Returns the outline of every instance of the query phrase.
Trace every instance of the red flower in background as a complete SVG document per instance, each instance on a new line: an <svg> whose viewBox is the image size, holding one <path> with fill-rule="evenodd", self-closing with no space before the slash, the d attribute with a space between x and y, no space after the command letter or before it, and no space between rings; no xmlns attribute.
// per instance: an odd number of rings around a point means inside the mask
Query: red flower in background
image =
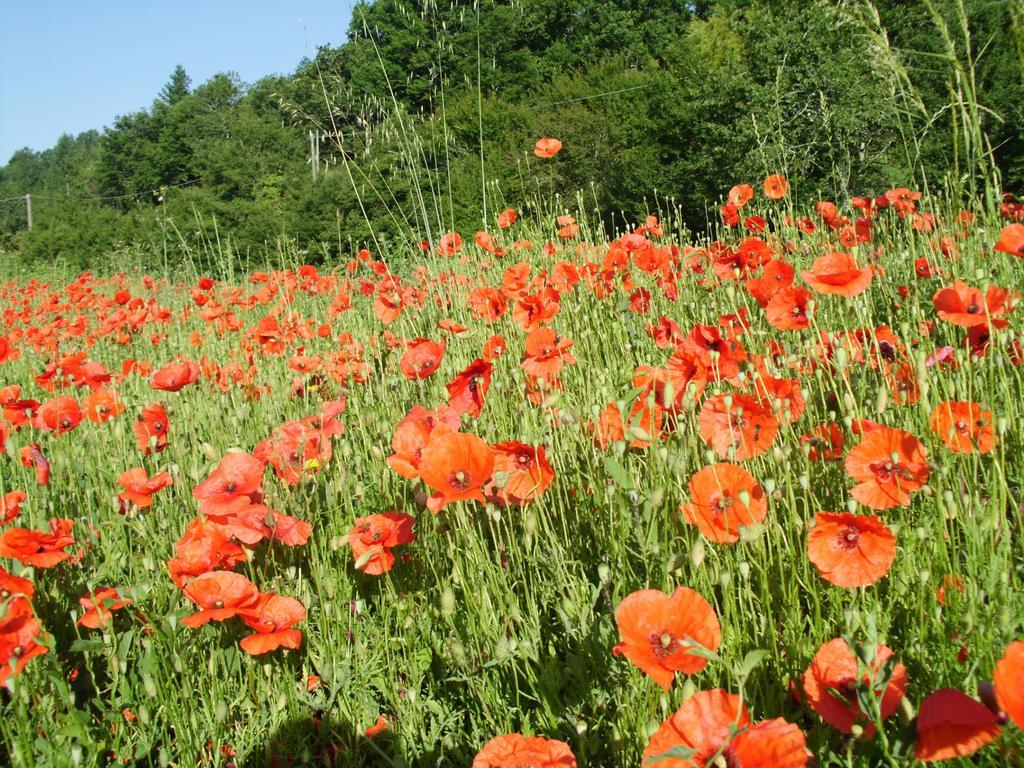
<svg viewBox="0 0 1024 768"><path fill-rule="evenodd" d="M186 360L165 366L154 373L151 382L151 387L156 390L174 392L180 391L184 387L198 380L200 372L199 366L194 362Z"/></svg>
<svg viewBox="0 0 1024 768"><path fill-rule="evenodd" d="M390 571L395 561L392 549L415 541L416 536L413 530L415 517L392 511L358 518L347 536L355 558L355 567L371 575L378 575Z"/></svg>
<svg viewBox="0 0 1024 768"><path fill-rule="evenodd" d="M516 441L508 441L492 445L491 449L495 459L493 472L495 480L486 489L488 494L500 503L523 505L541 495L553 482L555 475L554 470L548 461L543 446L532 446Z"/></svg>
<svg viewBox="0 0 1024 768"><path fill-rule="evenodd" d="M986 706L954 689L945 688L933 692L921 702L917 719L917 738L915 746L915 757L925 762L933 762L971 755L997 737L1000 731L998 719Z"/></svg>
<svg viewBox="0 0 1024 768"><path fill-rule="evenodd" d="M408 344L399 365L402 374L409 380L425 379L437 371L443 359L446 347L444 343L424 338L417 338Z"/></svg>
<svg viewBox="0 0 1024 768"><path fill-rule="evenodd" d="M222 621L240 614L244 611L256 608L260 597L259 590L245 577L235 572L218 570L201 574L187 583L184 588L185 595L201 609L197 612L181 620L183 624L191 628L197 628L211 621Z"/></svg>
<svg viewBox="0 0 1024 768"><path fill-rule="evenodd" d="M517 733L494 737L475 756L471 768L576 768L577 763L568 745L560 741L535 736L529 737Z"/></svg>
<svg viewBox="0 0 1024 768"><path fill-rule="evenodd" d="M132 468L121 474L118 478L118 482L125 490L117 496L125 504L130 503L141 509L151 506L154 494L172 485L173 480L168 472L161 472L149 479L144 468Z"/></svg>
<svg viewBox="0 0 1024 768"><path fill-rule="evenodd" d="M914 436L902 430L882 427L866 433L862 442L852 449L846 458L845 467L849 475L859 483L850 491L853 498L862 504L876 510L882 510L909 505L911 493L923 487L928 479L929 471L924 448Z"/></svg>
<svg viewBox="0 0 1024 768"><path fill-rule="evenodd" d="M720 543L733 543L739 540L739 527L754 525L763 521L767 513L767 499L763 490L753 477L742 467L725 463L719 463L701 469L692 476L689 482L690 502L681 506L681 512L686 522L697 526L705 537Z"/></svg>
<svg viewBox="0 0 1024 768"><path fill-rule="evenodd" d="M729 768L751 766L758 768L801 768L809 763L804 734L797 726L780 719L753 723L740 697L720 689L699 691L685 701L675 713L665 721L651 738L643 754L643 764L665 768L716 768L720 764ZM692 757L668 756L672 749Z"/></svg>
<svg viewBox="0 0 1024 768"><path fill-rule="evenodd" d="M25 565L30 565L37 568L50 568L71 557L71 553L63 551L76 543L71 533L75 523L70 519L53 518L49 521L50 532L32 530L21 528L10 528L0 535L0 556L13 558Z"/></svg>
<svg viewBox="0 0 1024 768"><path fill-rule="evenodd" d="M293 626L306 619L307 613L305 608L299 601L292 597L268 593L260 595L255 605L239 614L245 624L256 631L240 640L240 647L251 655L261 655L282 648L296 649L300 647L302 639L302 632Z"/></svg>
<svg viewBox="0 0 1024 768"><path fill-rule="evenodd" d="M131 600L123 597L113 588L100 588L80 598L77 603L86 611L78 620L77 625L92 629L97 629L106 626L112 617L114 611L119 610L131 604Z"/></svg>
<svg viewBox="0 0 1024 768"><path fill-rule="evenodd" d="M482 359L477 359L468 367L454 378L446 385L449 394L448 405L458 413L465 413L475 418L480 415L490 383L492 368L492 363Z"/></svg>
<svg viewBox="0 0 1024 768"><path fill-rule="evenodd" d="M433 437L421 453L420 476L427 485L435 491L428 501L428 508L436 513L450 502L473 500L484 503L482 488L491 477L494 466L494 455L488 444L475 435L453 432L449 432Z"/></svg>
<svg viewBox="0 0 1024 768"><path fill-rule="evenodd" d="M877 698L884 663L894 654L886 645L878 645L869 670L860 670L854 653L844 639L838 638L822 645L802 677L803 689L808 704L824 720L841 732L849 734L855 724L861 726L868 738L874 733L873 712L861 712L858 692ZM880 697L880 714L884 720L895 712L904 696L907 684L907 673L904 665L896 663Z"/></svg>
<svg viewBox="0 0 1024 768"><path fill-rule="evenodd" d="M6 524L11 522L19 516L21 509L21 505L29 498L25 492L18 490L13 490L0 497L0 523Z"/></svg>
<svg viewBox="0 0 1024 768"><path fill-rule="evenodd" d="M539 158L548 159L553 157L561 151L563 144L558 138L542 138L537 140L534 150L534 154Z"/></svg>
<svg viewBox="0 0 1024 768"><path fill-rule="evenodd" d="M168 442L169 424L167 413L161 404L154 404L144 408L132 426L140 449L144 455L162 451L166 448Z"/></svg>
<svg viewBox="0 0 1024 768"><path fill-rule="evenodd" d="M78 403L74 398L67 396L58 396L43 403L35 414L34 425L37 429L51 432L55 435L62 435L74 429L81 421L83 417Z"/></svg>
<svg viewBox="0 0 1024 768"><path fill-rule="evenodd" d="M697 591L679 586L670 596L658 590L649 589L632 592L616 608L616 621L622 641L614 646L613 653L623 655L648 675L666 691L670 689L676 672L692 675L704 668L708 662L707 657L690 652L694 648L716 651L721 641L721 631L718 619L712 606Z"/></svg>

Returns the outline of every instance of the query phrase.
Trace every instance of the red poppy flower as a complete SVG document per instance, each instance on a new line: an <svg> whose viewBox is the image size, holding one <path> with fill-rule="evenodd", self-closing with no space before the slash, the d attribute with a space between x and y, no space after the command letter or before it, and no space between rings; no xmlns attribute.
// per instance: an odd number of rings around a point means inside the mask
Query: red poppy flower
<svg viewBox="0 0 1024 768"><path fill-rule="evenodd" d="M564 365L571 365L575 363L575 359L569 350L573 345L573 341L559 336L552 328L537 328L529 333L525 340L525 348L522 366L525 371L532 376L539 378L548 378L557 377Z"/></svg>
<svg viewBox="0 0 1024 768"><path fill-rule="evenodd" d="M479 416L485 401L486 393L489 387L492 369L492 363L482 359L477 359L472 364L459 374L446 385L449 395L448 406L460 413L466 413L475 418Z"/></svg>
<svg viewBox="0 0 1024 768"><path fill-rule="evenodd" d="M260 594L255 605L242 611L240 615L245 624L257 632L240 640L240 647L251 655L261 655L282 648L297 649L301 646L302 632L293 626L306 619L307 613L303 605L293 597L268 593Z"/></svg>
<svg viewBox="0 0 1024 768"><path fill-rule="evenodd" d="M912 191L906 188L894 188L885 192L884 197L893 208L902 215L902 214L915 212L916 207L916 201L920 199L921 193L916 191Z"/></svg>
<svg viewBox="0 0 1024 768"><path fill-rule="evenodd" d="M553 138L541 138L535 143L534 153L537 157L547 159L553 157L561 151L563 145L559 139Z"/></svg>
<svg viewBox="0 0 1024 768"><path fill-rule="evenodd" d="M816 567L824 579L837 586L844 587L859 587L874 583L887 573L895 557L896 541L894 534L876 515L867 516L845 513L820 512L815 515L814 525L808 536L807 550L809 559Z"/></svg>
<svg viewBox="0 0 1024 768"><path fill-rule="evenodd" d="M739 528L763 522L767 513L767 498L762 488L743 467L725 463L719 463L702 469L692 476L689 483L691 501L680 508L684 518L690 524L697 525L703 535L713 541L721 543L733 543L739 540Z"/></svg>
<svg viewBox="0 0 1024 768"><path fill-rule="evenodd" d="M411 516L392 511L379 514L375 514L357 519L349 533L348 538L355 560L355 567L370 575L378 575L390 571L396 559L390 549L416 541L416 536L413 530L415 519Z"/></svg>
<svg viewBox="0 0 1024 768"><path fill-rule="evenodd" d="M390 722L385 715L379 715L376 721L370 726L365 729L364 734L366 738L372 739L389 728Z"/></svg>
<svg viewBox="0 0 1024 768"><path fill-rule="evenodd" d="M767 177L764 182L764 194L770 199L776 200L786 196L789 189L789 183L785 176L778 174L774 174Z"/></svg>
<svg viewBox="0 0 1024 768"><path fill-rule="evenodd" d="M886 661L894 654L886 645L879 645L869 669L859 669L856 657L844 639L836 638L821 647L802 676L803 689L808 705L824 720L841 732L849 734L855 724L863 728L866 736L870 738L875 729L872 720L874 712L861 712L858 693L881 699L880 712L883 719L890 717L896 710L905 693L908 673L902 664L896 663L883 692L879 690L881 673Z"/></svg>
<svg viewBox="0 0 1024 768"><path fill-rule="evenodd" d="M779 422L771 412L752 397L738 393L716 395L706 400L701 408L698 420L702 439L721 457L742 461L763 454L771 445L779 429Z"/></svg>
<svg viewBox="0 0 1024 768"><path fill-rule="evenodd" d="M472 768L576 768L577 763L568 745L560 741L538 737L529 737L517 733L494 737L478 752L473 761Z"/></svg>
<svg viewBox="0 0 1024 768"><path fill-rule="evenodd" d="M505 339L500 336L495 336L490 337L485 343L482 352L482 358L487 361L492 361L500 357L504 354L507 346Z"/></svg>
<svg viewBox="0 0 1024 768"><path fill-rule="evenodd" d="M715 768L719 765L733 767L755 766L759 768L802 768L808 764L805 736L798 727L781 719L776 719L753 723L740 697L720 689L697 692L683 703L677 711L665 721L651 738L643 753L642 764L664 768Z"/></svg>
<svg viewBox="0 0 1024 768"><path fill-rule="evenodd" d="M801 274L804 281L817 292L823 294L834 294L846 297L856 296L866 290L872 279L872 272L870 267L859 268L851 255L843 252L832 252L815 260L810 271L805 270Z"/></svg>
<svg viewBox="0 0 1024 768"><path fill-rule="evenodd" d="M0 566L0 602L6 602L11 596L20 595L28 598L31 600L34 596L34 585L30 580L10 574Z"/></svg>
<svg viewBox="0 0 1024 768"><path fill-rule="evenodd" d="M1024 224L1018 223L1014 223L1008 225L1002 229L999 239L995 245L994 250L1003 252L1020 258L1024 258Z"/></svg>
<svg viewBox="0 0 1024 768"><path fill-rule="evenodd" d="M6 524L11 522L19 516L21 509L21 505L29 498L25 492L18 490L7 492L3 497L0 497L0 523Z"/></svg>
<svg viewBox="0 0 1024 768"><path fill-rule="evenodd" d="M168 562L168 569L175 584L181 588L191 578L210 571L223 568L232 568L245 560L245 551L237 542L233 541L224 527L203 517L196 517L189 525L184 534L175 545L175 557Z"/></svg>
<svg viewBox="0 0 1024 768"><path fill-rule="evenodd" d="M997 286L990 286L985 294L957 279L952 285L941 289L933 295L933 305L939 318L952 324L968 328L990 324L998 328L1004 327L1008 324L1003 316L1007 310L1008 291Z"/></svg>
<svg viewBox="0 0 1024 768"><path fill-rule="evenodd" d="M103 389L99 389L86 396L82 402L82 409L85 415L90 421L100 424L108 422L123 412L125 407L118 394L114 391Z"/></svg>
<svg viewBox="0 0 1024 768"><path fill-rule="evenodd" d="M154 373L150 383L151 387L156 390L174 392L180 391L184 387L195 382L199 378L200 368L195 362L185 360L179 362L168 364Z"/></svg>
<svg viewBox="0 0 1024 768"><path fill-rule="evenodd" d="M121 474L118 478L118 483L126 490L117 496L125 504L130 503L141 509L151 506L154 494L172 485L173 480L169 473L161 472L149 479L144 468L132 468Z"/></svg>
<svg viewBox="0 0 1024 768"><path fill-rule="evenodd" d="M487 443L474 435L452 432L432 437L422 452L420 464L420 476L428 486L436 491L428 501L428 508L436 513L449 503L466 500L485 501L481 488L491 477L494 465L494 455Z"/></svg>
<svg viewBox="0 0 1024 768"><path fill-rule="evenodd" d="M288 421L276 428L271 436L257 444L252 452L260 462L273 468L277 477L288 485L297 485L305 475L313 475L329 461L333 452L330 441L327 436L317 429L298 421Z"/></svg>
<svg viewBox="0 0 1024 768"><path fill-rule="evenodd" d="M921 702L917 719L917 740L915 746L915 757L925 762L938 761L971 755L996 738L1001 730L998 719L986 706L954 689L944 688L934 692Z"/></svg>
<svg viewBox="0 0 1024 768"><path fill-rule="evenodd" d="M223 621L257 606L260 594L256 586L243 575L230 571L219 570L201 574L186 584L184 588L185 595L201 609L197 612L181 620L183 625L196 629L210 621Z"/></svg>
<svg viewBox="0 0 1024 768"><path fill-rule="evenodd" d="M782 289L790 287L793 283L795 271L792 265L782 260L774 259L765 264L759 277L747 279L745 283L746 290L762 308L766 307L773 296Z"/></svg>
<svg viewBox="0 0 1024 768"><path fill-rule="evenodd" d="M77 624L86 628L95 629L106 626L112 617L114 611L119 610L131 604L131 600L123 597L112 587L98 589L80 598L77 603L86 611L78 620Z"/></svg>
<svg viewBox="0 0 1024 768"><path fill-rule="evenodd" d="M507 300L501 292L493 288L482 287L472 290L467 299L469 310L474 317L488 323L492 323L504 315L507 309Z"/></svg>
<svg viewBox="0 0 1024 768"><path fill-rule="evenodd" d="M62 435L74 429L81 421L83 417L78 403L74 398L67 396L58 396L43 403L35 414L34 425L37 429L51 432L55 435Z"/></svg>
<svg viewBox="0 0 1024 768"><path fill-rule="evenodd" d="M518 218L516 211L513 209L509 208L501 211L498 215L496 221L498 227L502 229L512 226Z"/></svg>
<svg viewBox="0 0 1024 768"><path fill-rule="evenodd" d="M71 533L75 522L68 519L53 518L49 521L50 533L20 528L10 528L0 535L0 556L13 558L24 564L39 568L50 568L71 557L71 553L62 550L77 543Z"/></svg>
<svg viewBox="0 0 1024 768"><path fill-rule="evenodd" d="M438 242L437 249L438 256L447 257L454 256L462 250L463 245L463 241L460 234L456 232L447 232L441 236Z"/></svg>
<svg viewBox="0 0 1024 768"><path fill-rule="evenodd" d="M696 325L680 345L680 349L695 354L704 364L711 377L715 380L733 380L738 376L741 364L746 361L747 355L741 343L733 338L723 338L718 328L707 325Z"/></svg>
<svg viewBox="0 0 1024 768"><path fill-rule="evenodd" d="M993 680L998 704L1000 709L1005 712L1013 723L1020 729L1024 730L1024 641L1014 641L1008 645L1003 655L996 665L993 675Z"/></svg>
<svg viewBox="0 0 1024 768"><path fill-rule="evenodd" d="M20 457L22 465L26 467L33 467L35 471L37 483L40 485L47 485L50 477L50 463L42 453L39 444L31 444L20 448Z"/></svg>
<svg viewBox="0 0 1024 768"><path fill-rule="evenodd" d="M728 201L738 208L742 208L752 199L754 192L753 187L748 184L739 184L732 187L728 193Z"/></svg>
<svg viewBox="0 0 1024 768"><path fill-rule="evenodd" d="M594 441L601 450L606 450L611 443L624 440L625 436L625 430L622 413L614 403L610 403L603 408L595 421L586 422L585 429L593 435Z"/></svg>
<svg viewBox="0 0 1024 768"><path fill-rule="evenodd" d="M988 453L994 449L996 441L993 425L992 412L973 402L948 401L939 404L933 411L930 418L930 426L933 431L951 451L962 453Z"/></svg>
<svg viewBox="0 0 1024 768"><path fill-rule="evenodd" d="M914 436L902 430L890 428L880 428L866 433L861 443L851 450L845 461L846 472L859 483L850 491L856 501L873 509L880 510L909 505L911 493L923 487L928 479L929 471L924 448Z"/></svg>
<svg viewBox="0 0 1024 768"><path fill-rule="evenodd" d="M21 674L32 659L46 653L49 649L36 641L42 633L42 626L35 616L31 602L23 597L17 597L0 606L0 657L0 685L4 685L10 677Z"/></svg>
<svg viewBox="0 0 1024 768"><path fill-rule="evenodd" d="M225 455L209 477L193 489L193 496L199 503L200 510L209 515L226 516L237 512L247 506L259 503L261 496L264 465L258 458L249 454L232 452Z"/></svg>
<svg viewBox="0 0 1024 768"><path fill-rule="evenodd" d="M779 330L801 330L807 328L810 323L808 304L813 298L809 291L801 287L791 286L782 289L775 293L768 302L765 308L766 317L770 325Z"/></svg>
<svg viewBox="0 0 1024 768"><path fill-rule="evenodd" d="M134 423L133 428L140 450L145 455L149 455L154 452L159 452L165 449L168 441L169 423L166 411L161 404L154 404L144 408Z"/></svg>
<svg viewBox="0 0 1024 768"><path fill-rule="evenodd" d="M714 609L698 592L685 587L678 587L670 596L658 590L649 589L636 591L627 596L616 609L616 621L622 641L614 646L613 653L624 655L667 691L670 687L677 671L692 675L704 668L709 661L706 657L690 652L694 648L716 651L721 641L721 629Z"/></svg>
<svg viewBox="0 0 1024 768"><path fill-rule="evenodd" d="M495 459L493 474L495 479L488 487L487 493L500 503L523 505L541 495L553 483L555 472L547 459L543 446L532 446L516 441L509 441L495 444L491 446Z"/></svg>

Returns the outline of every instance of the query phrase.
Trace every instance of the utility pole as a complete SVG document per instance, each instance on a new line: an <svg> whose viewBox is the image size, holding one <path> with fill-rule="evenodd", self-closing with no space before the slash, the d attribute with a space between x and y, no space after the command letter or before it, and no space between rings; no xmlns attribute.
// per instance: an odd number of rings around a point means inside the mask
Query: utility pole
<svg viewBox="0 0 1024 768"><path fill-rule="evenodd" d="M31 195L27 193L24 197L26 205L27 222L28 230L31 230L33 225L32 214L31 199Z"/></svg>

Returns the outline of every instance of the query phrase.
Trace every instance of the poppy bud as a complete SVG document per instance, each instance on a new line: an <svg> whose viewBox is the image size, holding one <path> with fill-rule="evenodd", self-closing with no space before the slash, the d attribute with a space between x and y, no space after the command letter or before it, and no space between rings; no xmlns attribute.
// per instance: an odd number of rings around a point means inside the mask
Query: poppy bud
<svg viewBox="0 0 1024 768"><path fill-rule="evenodd" d="M690 550L690 558L695 568L699 568L703 562L706 556L706 548L703 540L699 539Z"/></svg>
<svg viewBox="0 0 1024 768"><path fill-rule="evenodd" d="M687 700L693 696L696 692L696 686L691 678L687 678L684 683L682 689L682 697L683 701Z"/></svg>
<svg viewBox="0 0 1024 768"><path fill-rule="evenodd" d="M440 599L441 609L444 614L448 616L452 615L455 611L456 605L456 599L454 594L451 590L446 588L443 592Z"/></svg>
<svg viewBox="0 0 1024 768"><path fill-rule="evenodd" d="M878 390L876 398L875 409L876 413L880 414L884 412L888 404L889 398L889 393L887 387L881 386Z"/></svg>

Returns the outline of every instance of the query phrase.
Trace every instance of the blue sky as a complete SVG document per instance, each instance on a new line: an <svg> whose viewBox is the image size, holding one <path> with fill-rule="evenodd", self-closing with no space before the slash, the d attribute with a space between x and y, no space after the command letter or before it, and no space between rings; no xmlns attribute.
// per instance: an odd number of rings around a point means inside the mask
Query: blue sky
<svg viewBox="0 0 1024 768"><path fill-rule="evenodd" d="M337 45L344 42L354 0L65 0L0 0L0 166L6 163L14 151L26 146L39 151L51 147L63 132L74 134L111 125L116 117L150 106L178 62L183 65L196 86L218 72L234 71L246 82L253 82L266 75L293 71L302 58L322 44Z"/></svg>

